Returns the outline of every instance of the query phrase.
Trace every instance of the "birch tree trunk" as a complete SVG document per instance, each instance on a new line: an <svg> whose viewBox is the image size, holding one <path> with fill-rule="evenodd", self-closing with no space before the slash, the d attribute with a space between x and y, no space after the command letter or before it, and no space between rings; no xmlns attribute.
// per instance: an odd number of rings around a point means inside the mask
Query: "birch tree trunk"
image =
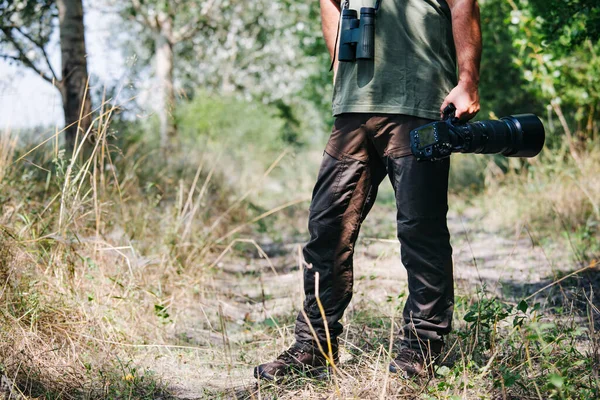
<svg viewBox="0 0 600 400"><path fill-rule="evenodd" d="M161 147L164 149L168 148L169 144L176 136L177 132L174 115L175 98L173 76L174 61L173 48L173 20L171 16L165 13L161 13L158 18L158 29L156 33L155 45L156 63L156 76L158 87L157 110L160 122L160 133Z"/></svg>
<svg viewBox="0 0 600 400"><path fill-rule="evenodd" d="M60 87L63 103L63 108L66 126L73 125L65 130L65 141L67 150L70 154L74 148L79 127L79 141L91 125L91 99L86 93L86 89L88 78L85 41L84 34L83 11L82 0L57 0L59 15L59 21L62 67L62 78Z"/></svg>

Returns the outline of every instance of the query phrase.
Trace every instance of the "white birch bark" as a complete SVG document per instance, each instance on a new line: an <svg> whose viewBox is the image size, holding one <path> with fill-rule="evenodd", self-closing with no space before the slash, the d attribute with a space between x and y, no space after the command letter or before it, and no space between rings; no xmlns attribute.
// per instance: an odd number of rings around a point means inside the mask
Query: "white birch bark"
<svg viewBox="0 0 600 400"><path fill-rule="evenodd" d="M157 19L159 27L155 33L155 50L156 76L158 89L157 98L157 108L160 124L160 138L162 148L167 148L172 140L176 137L177 133L174 114L175 110L174 78L173 71L174 65L173 44L172 40L173 36L173 21L172 17L165 13L160 13Z"/></svg>

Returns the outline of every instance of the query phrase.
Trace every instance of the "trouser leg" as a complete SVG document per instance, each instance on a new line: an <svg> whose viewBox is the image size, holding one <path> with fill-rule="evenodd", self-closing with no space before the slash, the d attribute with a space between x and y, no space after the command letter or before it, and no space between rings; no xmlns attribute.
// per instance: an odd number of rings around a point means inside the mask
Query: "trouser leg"
<svg viewBox="0 0 600 400"><path fill-rule="evenodd" d="M417 162L413 156L387 159L388 171L396 194L397 210L397 231L401 246L401 257L408 274L409 295L403 312L404 324L404 338L403 345L416 349L429 345L435 351L439 351L443 343L443 335L450 332L454 301L452 252L446 218L448 208L447 199L449 164L449 159L433 162Z"/></svg>
<svg viewBox="0 0 600 400"><path fill-rule="evenodd" d="M305 261L311 267L305 267L304 274L305 301L303 308L308 320L304 316L302 312L298 315L295 332L296 340L300 342L314 342L315 338L311 332L309 322L315 332L318 342L326 343L326 331L324 322L316 300L315 291L317 273L318 277L319 297L325 312L328 330L333 341L342 331L341 318L352 297L353 285L353 251L361 223L372 206L376 197L377 187L385 175L385 167L376 155L367 161L359 161L345 156L337 157L325 153L314 190L310 209L309 224L310 240L303 250Z"/></svg>

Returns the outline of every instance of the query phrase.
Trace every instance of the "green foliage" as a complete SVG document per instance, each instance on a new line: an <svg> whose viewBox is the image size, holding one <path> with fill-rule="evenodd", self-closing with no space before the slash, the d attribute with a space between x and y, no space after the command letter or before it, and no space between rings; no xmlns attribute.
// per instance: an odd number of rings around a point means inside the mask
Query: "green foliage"
<svg viewBox="0 0 600 400"><path fill-rule="evenodd" d="M529 0L530 4L536 15L543 19L542 24L542 31L547 40L554 42L567 49L571 46L580 44L587 40L594 42L600 39L600 3L596 0L562 0L558 1L536 0Z"/></svg>
<svg viewBox="0 0 600 400"><path fill-rule="evenodd" d="M181 135L185 138L203 137L213 141L221 142L240 149L242 144L259 149L278 148L282 145L282 130L285 124L284 120L278 117L277 109L255 102L248 102L231 97L221 97L207 94L197 96L193 101L184 104L179 108L177 120Z"/></svg>
<svg viewBox="0 0 600 400"><path fill-rule="evenodd" d="M312 73L301 91L299 95L313 104L319 112L321 117L327 125L331 125L333 121L331 109L331 102L333 86L333 73L329 71L330 64L331 60L321 30L320 6L319 2L313 1L310 4L306 21L309 26L298 33L300 47L307 61L315 65Z"/></svg>
<svg viewBox="0 0 600 400"><path fill-rule="evenodd" d="M428 389L429 393L440 395L461 388L474 388L477 384L477 377L487 377L492 384L491 393L500 392L507 398L526 398L531 396L552 399L567 398L580 399L597 398L600 393L598 377L594 375L596 361L579 350L576 343L584 338L592 341L594 335L574 321L562 322L548 315L549 310L537 303L531 306L523 299L516 306L493 296L481 290L476 301L465 298L457 298L457 310L466 324L458 330L462 360L449 367L443 366L437 368L436 374L444 379L435 386L431 385Z"/></svg>
<svg viewBox="0 0 600 400"><path fill-rule="evenodd" d="M155 304L154 307L154 311L157 317L162 320L163 323L168 323L170 318L170 314L168 312L168 307L162 304Z"/></svg>
<svg viewBox="0 0 600 400"><path fill-rule="evenodd" d="M600 43L598 39L600 5L592 0L571 0L558 2L518 0L513 1L493 0L482 0L481 5L483 51L480 86L482 110L480 114L481 119L517 113L531 112L545 118L549 148L560 148L565 140L565 132L569 131L573 137L574 147L581 146L588 141L597 139L600 114L597 105L600 100Z"/></svg>
<svg viewBox="0 0 600 400"><path fill-rule="evenodd" d="M579 43L565 48L553 46L546 41L546 29L543 20L530 5L527 1L523 0L515 3L510 14L510 29L513 46L518 50L513 62L521 70L527 84L523 86L525 90L534 95L536 99L550 106L559 118L564 114L565 118L560 124L549 121L548 130L550 134L564 134L569 128L578 137L583 140L594 137L600 115L595 106L600 99L600 59L598 55L600 43L589 38L575 42Z"/></svg>
<svg viewBox="0 0 600 400"><path fill-rule="evenodd" d="M512 8L509 2L502 0L486 0L481 2L481 23L483 44L480 80L481 111L479 115L479 119L488 119L495 116L500 117L512 114L530 112L540 114L544 109L544 102L528 89L528 83L524 77L523 70L516 62L519 58L518 49L513 44L515 32L510 30Z"/></svg>
<svg viewBox="0 0 600 400"><path fill-rule="evenodd" d="M89 369L89 375L98 375L99 379L105 382L105 390L101 396L105 398L116 399L125 398L145 400L156 399L173 399L174 397L170 392L166 385L150 370L138 367L132 361L122 361L117 357L113 369L109 370L101 370L95 371L91 366Z"/></svg>
<svg viewBox="0 0 600 400"><path fill-rule="evenodd" d="M56 16L55 1L53 0L37 0L33 1L15 0L2 0L0 3L0 9L3 27L12 27L29 26L35 23L40 23L39 19L40 15L44 15L50 11L51 16ZM48 29L51 27L36 26L37 29L42 29L41 36L47 38L49 33L48 30L44 30L44 28Z"/></svg>
<svg viewBox="0 0 600 400"><path fill-rule="evenodd" d="M161 28L160 23L155 23L153 16L169 17L173 25L172 46L174 57L174 73L178 91L187 99L203 96L208 92L241 95L247 99L275 105L285 104L289 107L302 108L319 98L300 96L306 85L313 86L312 75L316 67L316 61L323 56L318 53L308 54L302 52L302 48L316 38L321 42L318 16L315 12L319 4L312 1L262 0L247 2L233 2L229 1L214 3L196 0L167 2L160 0L151 0L143 2L125 2L120 8L122 17L128 21L136 20L136 24L127 24L133 39L126 45L128 56L133 52L138 56L132 72L136 75L144 75L152 64L156 34Z"/></svg>

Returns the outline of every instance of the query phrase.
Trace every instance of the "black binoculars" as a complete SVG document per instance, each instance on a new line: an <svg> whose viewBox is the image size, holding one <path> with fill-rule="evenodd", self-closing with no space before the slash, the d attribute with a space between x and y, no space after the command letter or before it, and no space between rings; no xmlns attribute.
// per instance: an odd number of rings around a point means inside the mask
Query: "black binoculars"
<svg viewBox="0 0 600 400"><path fill-rule="evenodd" d="M339 53L338 57L339 61L352 62L358 59L374 59L375 24L376 8L368 7L363 7L360 11L360 19L358 19L356 10L346 8L342 10Z"/></svg>

